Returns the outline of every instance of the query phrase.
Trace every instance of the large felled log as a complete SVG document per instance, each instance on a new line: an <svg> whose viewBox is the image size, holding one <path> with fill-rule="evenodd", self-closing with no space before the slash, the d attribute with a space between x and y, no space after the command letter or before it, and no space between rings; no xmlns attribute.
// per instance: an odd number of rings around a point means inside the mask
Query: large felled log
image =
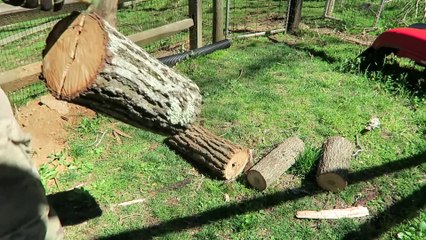
<svg viewBox="0 0 426 240"><path fill-rule="evenodd" d="M46 42L46 48L43 53L42 75L51 93L57 98L70 101L90 108L137 127L173 134L186 127L195 120L200 108L201 98L198 87L188 78L167 67L124 36L95 14L74 13L58 23L49 35Z"/></svg>
<svg viewBox="0 0 426 240"><path fill-rule="evenodd" d="M332 138L327 139L323 146L323 154L321 159L319 165L316 178L318 185L322 188L333 192L337 192L343 190L347 185L347 180L346 178L349 170L350 162L351 157L354 150L354 146L351 142L344 138L339 136L331 137Z"/></svg>
<svg viewBox="0 0 426 240"><path fill-rule="evenodd" d="M304 145L303 141L296 137L292 137L287 139L279 145L269 153L247 172L247 179L250 185L259 190L262 191L264 190L274 182L287 170L294 164L298 156L302 153L304 149Z"/></svg>
<svg viewBox="0 0 426 240"><path fill-rule="evenodd" d="M238 146L227 140L219 137L213 134L204 128L199 126L191 126L190 128L176 135L166 139L166 144L191 160L211 170L212 173L217 176L228 180L237 177L242 172L250 157L249 149Z"/></svg>

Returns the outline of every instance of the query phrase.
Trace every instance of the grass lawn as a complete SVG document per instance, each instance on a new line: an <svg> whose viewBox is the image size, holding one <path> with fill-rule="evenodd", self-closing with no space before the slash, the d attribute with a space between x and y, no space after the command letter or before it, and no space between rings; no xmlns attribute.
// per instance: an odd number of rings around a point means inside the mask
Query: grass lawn
<svg viewBox="0 0 426 240"><path fill-rule="evenodd" d="M197 167L186 161L163 144L164 137L125 125L105 117L84 120L71 136L69 151L61 154L73 156L74 162L66 164L68 171L56 176L46 165L42 170L43 181L56 177L57 184L47 189L50 194L77 186L72 196L81 196L85 199L94 198L103 214L80 224L65 227L67 239L254 239L352 239L369 237L419 239L425 236L426 156L426 106L421 93L405 86L403 80L391 81L396 75L387 75L360 73L347 60L356 57L362 48L328 37L323 37L301 32L297 43L291 46L282 43L292 39L286 35L276 36L277 44L263 38L234 42L230 49L181 63L176 69L198 83L204 98L199 122L214 133L241 145L254 149L256 161L275 145L292 136L299 136L306 143L305 152L293 167L272 187L261 193L249 187L243 176L230 183L211 178ZM343 192L335 194L322 191L317 187L314 177L322 143L328 136L341 135L354 142L356 136L373 116L380 118L381 127L360 137L360 144L364 149L358 157L352 159L349 185ZM296 211L328 209L353 206L359 204L369 207L371 217L359 219L327 220L299 220L294 217ZM119 145L110 133L113 127L119 128L133 138L122 138L123 144ZM142 203L123 207L116 204L142 198ZM103 141L95 147L92 143L106 130ZM93 204L81 199L77 203L93 208Z"/></svg>

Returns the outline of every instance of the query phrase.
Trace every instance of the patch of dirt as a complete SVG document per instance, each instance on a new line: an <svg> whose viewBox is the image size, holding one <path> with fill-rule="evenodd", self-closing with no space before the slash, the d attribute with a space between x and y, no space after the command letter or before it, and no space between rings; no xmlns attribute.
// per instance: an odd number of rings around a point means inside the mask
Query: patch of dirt
<svg viewBox="0 0 426 240"><path fill-rule="evenodd" d="M86 108L54 99L51 95L47 95L39 99L33 100L26 105L18 109L15 113L16 118L22 127L24 131L31 134L32 138L33 161L37 167L49 161L49 155L60 152L66 148L68 139L69 131L71 129L77 125L83 117L94 117L96 113Z"/></svg>

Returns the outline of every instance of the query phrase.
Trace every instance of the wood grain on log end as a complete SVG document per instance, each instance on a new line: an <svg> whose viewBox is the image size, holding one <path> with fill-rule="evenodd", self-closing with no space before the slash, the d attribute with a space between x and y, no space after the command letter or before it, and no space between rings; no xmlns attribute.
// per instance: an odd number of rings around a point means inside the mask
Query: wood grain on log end
<svg viewBox="0 0 426 240"><path fill-rule="evenodd" d="M249 160L250 156L248 149L241 149L236 152L230 160L225 167L224 176L225 179L230 179L234 178L242 173L245 167Z"/></svg>
<svg viewBox="0 0 426 240"><path fill-rule="evenodd" d="M317 182L320 187L326 190L334 192L338 192L342 190L347 186L347 182L346 178L348 174L349 170L350 162L354 148L353 144L348 140L344 138L339 136L334 136L336 137L331 137L326 140L323 146L323 153L319 163L316 179Z"/></svg>
<svg viewBox="0 0 426 240"><path fill-rule="evenodd" d="M94 13L73 13L57 24L49 35L43 54L42 78L52 94L57 98L69 101L89 108L99 113L104 114L136 127L168 135L172 135L186 128L194 122L200 111L202 97L198 87L192 80L163 64L118 31L104 20Z"/></svg>
<svg viewBox="0 0 426 240"><path fill-rule="evenodd" d="M324 173L318 176L317 177L317 182L320 187L326 190L334 192L338 192L345 188L347 185L347 181L340 175L336 173L330 172L328 173Z"/></svg>
<svg viewBox="0 0 426 240"><path fill-rule="evenodd" d="M270 152L252 167L247 173L247 179L250 185L256 189L262 191L278 180L281 175L286 171L294 164L296 160L304 150L304 142L300 139L296 137L292 137L287 139L280 144Z"/></svg>
<svg viewBox="0 0 426 240"><path fill-rule="evenodd" d="M55 97L60 99L69 100L77 96L81 92L87 89L96 79L96 77L102 68L106 57L106 52L107 36L98 16L93 14L90 15L82 14L77 15L73 14L60 21L53 29L46 40L47 46L43 54L42 71L44 79L48 88Z"/></svg>
<svg viewBox="0 0 426 240"><path fill-rule="evenodd" d="M168 146L180 153L188 159L210 170L213 175L227 180L236 178L244 169L250 158L249 149L241 147L223 138L217 136L201 126L191 126L191 127L169 138L165 141Z"/></svg>

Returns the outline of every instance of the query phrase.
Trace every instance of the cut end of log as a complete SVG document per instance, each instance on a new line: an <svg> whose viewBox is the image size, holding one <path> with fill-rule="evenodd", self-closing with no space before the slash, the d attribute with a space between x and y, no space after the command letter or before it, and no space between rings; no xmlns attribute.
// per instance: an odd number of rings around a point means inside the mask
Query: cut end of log
<svg viewBox="0 0 426 240"><path fill-rule="evenodd" d="M324 189L330 191L334 192L338 192L344 189L347 185L347 177L349 170L350 162L354 148L353 144L348 140L344 138L339 136L334 136L336 137L331 137L326 140L323 146L324 150L318 167L317 175L316 179L319 186Z"/></svg>
<svg viewBox="0 0 426 240"><path fill-rule="evenodd" d="M265 179L261 173L259 171L255 170L249 170L247 173L247 179L250 185L254 187L256 189L260 191L262 191L266 189L267 187L267 183Z"/></svg>
<svg viewBox="0 0 426 240"><path fill-rule="evenodd" d="M210 170L213 175L228 180L233 179L243 172L244 168L250 159L250 153L249 149L241 147L225 139L215 135L204 128L200 126L191 126L191 127L167 139L166 140L166 144L173 149L180 153L188 159Z"/></svg>
<svg viewBox="0 0 426 240"><path fill-rule="evenodd" d="M62 20L57 24L49 35L46 41L47 46L43 53L44 55L42 70L43 78L45 79L47 87L56 98L70 100L86 89L91 86L102 67L106 57L107 36L104 30L101 19L96 14L72 14Z"/></svg>
<svg viewBox="0 0 426 240"><path fill-rule="evenodd" d="M340 175L336 173L330 172L331 173L326 173L319 175L318 175L316 179L319 186L324 189L330 191L334 192L338 192L344 189L347 185L347 181Z"/></svg>
<svg viewBox="0 0 426 240"><path fill-rule="evenodd" d="M235 154L230 160L225 168L224 175L225 179L231 179L237 176L243 172L244 168L248 162L250 158L250 153L247 151L243 149Z"/></svg>

